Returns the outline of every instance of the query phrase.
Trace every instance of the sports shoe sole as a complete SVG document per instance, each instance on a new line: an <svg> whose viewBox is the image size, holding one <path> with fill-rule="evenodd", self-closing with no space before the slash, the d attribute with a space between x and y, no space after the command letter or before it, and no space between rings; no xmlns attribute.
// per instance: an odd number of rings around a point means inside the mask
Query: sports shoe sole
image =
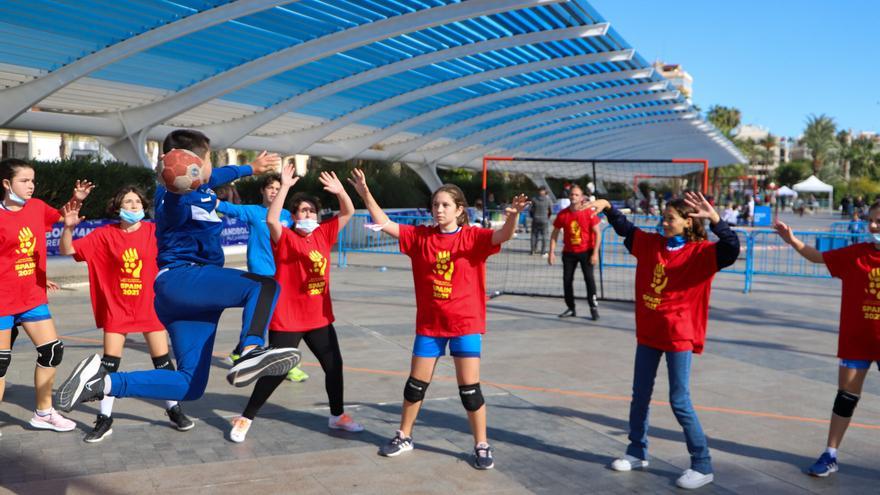
<svg viewBox="0 0 880 495"><path fill-rule="evenodd" d="M172 427L177 430L182 432L184 431L188 431L194 428L195 425L194 422L186 426L182 427L180 426L176 423L172 421L169 421Z"/></svg>
<svg viewBox="0 0 880 495"><path fill-rule="evenodd" d="M481 466L477 464L476 460L472 461L472 465L475 469L480 470L489 470L494 468L494 460L491 465L487 466Z"/></svg>
<svg viewBox="0 0 880 495"><path fill-rule="evenodd" d="M73 372L57 391L55 400L60 410L68 412L81 402L82 394L87 379L92 377L97 374L101 367L101 358L97 353L81 362Z"/></svg>
<svg viewBox="0 0 880 495"><path fill-rule="evenodd" d="M270 350L258 357L240 364L243 365L237 370L235 366L227 373L227 381L232 385L238 387L243 387L252 383L263 376L284 376L293 368L299 364L301 357L299 350L288 348Z"/></svg>
<svg viewBox="0 0 880 495"><path fill-rule="evenodd" d="M105 438L113 433L113 432L112 428L99 437L93 438L84 438L84 442L89 443L97 443L101 441Z"/></svg>
<svg viewBox="0 0 880 495"><path fill-rule="evenodd" d="M836 467L834 467L823 473L820 473L808 472L809 476L823 478L828 477L832 474L838 472L839 469Z"/></svg>
<svg viewBox="0 0 880 495"><path fill-rule="evenodd" d="M33 418L29 419L29 424L33 427L38 429L51 430L58 432L65 432L72 431L76 426L74 425L68 428L64 429L55 426L50 423L45 423L35 422Z"/></svg>

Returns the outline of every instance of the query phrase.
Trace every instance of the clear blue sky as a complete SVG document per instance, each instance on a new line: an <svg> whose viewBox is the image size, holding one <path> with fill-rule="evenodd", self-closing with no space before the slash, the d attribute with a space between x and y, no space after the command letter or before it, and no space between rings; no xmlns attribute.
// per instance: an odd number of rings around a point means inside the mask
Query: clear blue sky
<svg viewBox="0 0 880 495"><path fill-rule="evenodd" d="M678 63L694 77L694 103L705 110L715 103L741 109L744 123L762 125L777 135L796 137L801 134L807 115L824 113L834 118L839 128L880 132L880 0L746 0L734 1L700 0L656 1L642 0L587 0L649 64L658 58L668 63Z"/></svg>

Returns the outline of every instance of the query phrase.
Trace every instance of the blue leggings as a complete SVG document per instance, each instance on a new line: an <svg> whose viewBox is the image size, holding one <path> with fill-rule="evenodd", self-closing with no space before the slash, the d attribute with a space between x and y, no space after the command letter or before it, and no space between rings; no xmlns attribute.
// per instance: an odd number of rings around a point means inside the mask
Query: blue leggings
<svg viewBox="0 0 880 495"><path fill-rule="evenodd" d="M223 311L231 307L244 307L244 316L240 339L240 346L264 345L264 336L279 294L278 284L271 278L211 265L191 265L172 269L160 275L155 281L155 308L160 321L164 324L169 334L178 369L174 371L158 369L146 371L111 373L111 395L117 397L136 397L167 400L193 400L202 396L207 385L218 321Z"/></svg>

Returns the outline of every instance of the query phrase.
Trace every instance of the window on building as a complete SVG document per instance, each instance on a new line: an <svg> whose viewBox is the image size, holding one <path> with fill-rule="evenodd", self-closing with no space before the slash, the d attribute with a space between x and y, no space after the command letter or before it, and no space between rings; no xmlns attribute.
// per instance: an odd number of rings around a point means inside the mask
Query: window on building
<svg viewBox="0 0 880 495"><path fill-rule="evenodd" d="M28 159L28 144L12 141L2 141L2 159L13 158Z"/></svg>

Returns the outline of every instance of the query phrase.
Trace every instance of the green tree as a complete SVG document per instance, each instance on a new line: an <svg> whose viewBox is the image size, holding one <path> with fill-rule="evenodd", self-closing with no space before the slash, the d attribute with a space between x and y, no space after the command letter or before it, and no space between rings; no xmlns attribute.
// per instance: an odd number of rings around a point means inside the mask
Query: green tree
<svg viewBox="0 0 880 495"><path fill-rule="evenodd" d="M832 118L824 114L817 116L811 114L807 120L802 142L810 151L812 156L812 169L814 174L818 175L823 166L825 166L833 156L839 146L835 136L836 130L836 124Z"/></svg>
<svg viewBox="0 0 880 495"><path fill-rule="evenodd" d="M869 177L875 180L880 179L880 153L875 152L875 146L873 140L867 137L861 137L852 141L850 145L846 148L845 158L850 165L850 172L853 177Z"/></svg>
<svg viewBox="0 0 880 495"><path fill-rule="evenodd" d="M732 131L740 125L741 121L741 114L740 110L733 107L727 107L719 105L714 105L709 108L706 115L708 120L723 134L731 140L733 136Z"/></svg>
<svg viewBox="0 0 880 495"><path fill-rule="evenodd" d="M850 132L846 130L842 130L837 133L836 137L838 148L837 156L839 158L844 180L849 180L851 172L851 161L850 159L852 138Z"/></svg>
<svg viewBox="0 0 880 495"><path fill-rule="evenodd" d="M777 137L772 134L768 132L768 134L763 138L759 140L757 144L763 148L762 158L765 165L771 165L774 161L773 150L777 145Z"/></svg>

